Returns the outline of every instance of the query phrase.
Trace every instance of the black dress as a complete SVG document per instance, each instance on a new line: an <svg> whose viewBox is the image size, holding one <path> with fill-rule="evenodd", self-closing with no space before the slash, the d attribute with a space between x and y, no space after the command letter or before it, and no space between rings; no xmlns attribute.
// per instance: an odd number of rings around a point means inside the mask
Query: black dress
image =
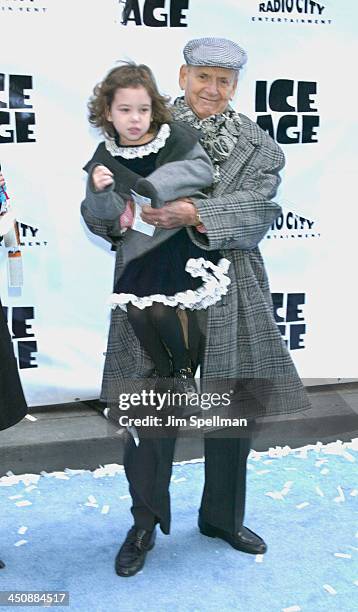
<svg viewBox="0 0 358 612"><path fill-rule="evenodd" d="M27 412L27 407L20 380L18 372L17 365L13 350L9 332L0 301L0 430L8 428L23 419Z"/></svg>
<svg viewBox="0 0 358 612"><path fill-rule="evenodd" d="M202 309L219 301L226 292L230 281L227 273L228 261L222 258L219 251L207 251L200 248L191 241L185 227L148 253L130 262L115 285L112 297L113 305L118 305L125 310L128 301L142 309L154 302L158 302L183 309ZM146 156L129 159L119 156L115 158L123 165L140 175L145 177L155 170L155 165L157 153L151 153Z"/></svg>

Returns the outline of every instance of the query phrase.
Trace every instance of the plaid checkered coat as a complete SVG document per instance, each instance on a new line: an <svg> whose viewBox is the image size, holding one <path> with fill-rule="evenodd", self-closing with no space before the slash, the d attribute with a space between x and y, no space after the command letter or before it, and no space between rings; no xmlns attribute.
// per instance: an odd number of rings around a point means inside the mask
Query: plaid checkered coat
<svg viewBox="0 0 358 612"><path fill-rule="evenodd" d="M206 236L197 232L194 228L187 228L192 240L205 249L219 249L224 257L231 261L230 271L231 283L227 296L215 305L207 309L206 342L201 371L204 380L215 384L218 379L234 379L257 381L256 388L260 388L262 381L269 381L270 391L255 413L260 414L288 413L309 408L309 402L294 365L274 319L272 303L268 280L258 245L282 209L271 200L275 195L280 181L279 172L284 164L284 156L277 144L260 128L246 116L240 115L242 122L239 138L231 155L221 166L221 179L208 199L194 200L207 231ZM125 312L117 308L112 314L104 372L101 399L107 402L115 402L126 381L131 378L146 376L153 366L149 357L143 350L132 329ZM110 241L114 233L113 223L95 218L82 205L82 215L91 231ZM115 280L120 273L122 264L121 248L116 257Z"/></svg>

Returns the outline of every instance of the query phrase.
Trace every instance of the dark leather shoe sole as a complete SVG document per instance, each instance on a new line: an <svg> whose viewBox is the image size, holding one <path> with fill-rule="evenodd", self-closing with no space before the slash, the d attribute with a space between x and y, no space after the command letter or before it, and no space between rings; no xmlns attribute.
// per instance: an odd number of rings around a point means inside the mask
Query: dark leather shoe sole
<svg viewBox="0 0 358 612"><path fill-rule="evenodd" d="M200 533L208 537L216 538L217 537L226 541L235 549L250 554L264 554L267 550L267 546L263 540L258 536L246 528L252 535L260 541L258 542L248 542L241 540L238 536L234 536L222 530L211 525L200 519L199 518L198 524Z"/></svg>
<svg viewBox="0 0 358 612"><path fill-rule="evenodd" d="M145 563L147 553L154 548L156 542L153 542L147 549L144 553L143 551L140 561L133 567L129 567L125 568L115 564L115 570L117 575L123 577L129 577L133 576L139 572L143 567Z"/></svg>

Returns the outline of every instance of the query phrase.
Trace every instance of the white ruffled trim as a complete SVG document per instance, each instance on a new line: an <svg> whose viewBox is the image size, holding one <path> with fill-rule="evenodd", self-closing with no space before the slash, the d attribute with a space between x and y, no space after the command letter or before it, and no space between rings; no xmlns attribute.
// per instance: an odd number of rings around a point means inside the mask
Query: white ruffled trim
<svg viewBox="0 0 358 612"><path fill-rule="evenodd" d="M152 153L157 153L162 148L163 148L171 132L169 124L162 124L155 138L146 144L136 146L122 147L117 145L114 139L110 138L105 139L105 147L112 156L120 156L126 159L142 158Z"/></svg>
<svg viewBox="0 0 358 612"><path fill-rule="evenodd" d="M124 293L119 294L113 293L109 300L113 310L118 306L123 310L127 311L126 304L131 303L141 309L151 306L155 302L159 302L170 306L193 310L204 309L218 302L227 293L231 280L228 274L230 263L229 259L221 258L217 265L210 261L200 257L199 259L191 258L187 261L185 269L194 278L201 277L204 281L202 286L195 290L187 290L177 293L172 296L168 296L161 294L155 294L143 297L137 297L136 295Z"/></svg>

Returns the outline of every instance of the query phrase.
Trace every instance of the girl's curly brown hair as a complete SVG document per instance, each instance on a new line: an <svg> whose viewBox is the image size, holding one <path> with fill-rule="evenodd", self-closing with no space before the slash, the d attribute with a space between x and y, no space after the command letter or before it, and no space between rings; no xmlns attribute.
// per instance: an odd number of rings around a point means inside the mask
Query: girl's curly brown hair
<svg viewBox="0 0 358 612"><path fill-rule="evenodd" d="M122 88L133 88L144 87L152 101L152 119L150 129L151 132L156 132L163 123L169 123L172 119L172 115L168 107L169 97L160 95L152 72L148 66L142 64L138 65L134 63L129 62L112 69L102 81L94 87L93 94L89 100L88 104L89 116L89 123L95 127L100 128L105 135L114 138L116 133L112 123L107 119L107 115L111 107L117 89Z"/></svg>

